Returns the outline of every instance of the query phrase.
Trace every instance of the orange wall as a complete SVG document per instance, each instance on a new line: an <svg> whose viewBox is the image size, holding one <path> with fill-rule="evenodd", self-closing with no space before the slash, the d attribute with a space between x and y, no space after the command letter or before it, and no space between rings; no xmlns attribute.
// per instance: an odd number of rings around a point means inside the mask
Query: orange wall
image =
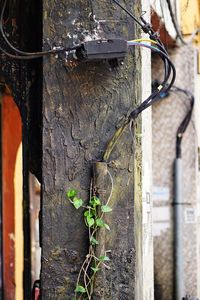
<svg viewBox="0 0 200 300"><path fill-rule="evenodd" d="M181 5L181 28L184 35L188 35L195 31L196 29L200 27L200 1L198 0L189 0L191 1L186 0L182 0L180 1Z"/></svg>
<svg viewBox="0 0 200 300"><path fill-rule="evenodd" d="M191 1L186 0L182 0L180 1L181 7L180 5L181 11L181 28L183 35L188 36L189 36L197 30L200 29L200 0L189 0ZM193 42L200 50L200 32L198 32L193 38ZM198 72L200 75L200 51L198 51Z"/></svg>
<svg viewBox="0 0 200 300"><path fill-rule="evenodd" d="M7 95L3 97L2 104L2 182L2 194L3 232L3 274L4 296L4 300L15 300L15 272L14 268L15 264L14 260L15 254L15 222L14 224L15 207L14 178L14 174L16 159L17 152L21 141L22 135L21 120L18 108L14 102L12 97Z"/></svg>

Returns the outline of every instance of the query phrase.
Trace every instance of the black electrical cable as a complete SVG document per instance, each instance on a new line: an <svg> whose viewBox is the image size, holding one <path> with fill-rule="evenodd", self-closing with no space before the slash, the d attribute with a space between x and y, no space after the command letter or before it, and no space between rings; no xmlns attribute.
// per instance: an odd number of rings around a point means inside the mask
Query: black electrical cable
<svg viewBox="0 0 200 300"><path fill-rule="evenodd" d="M171 92L178 93L176 92L181 93L185 96L190 100L190 105L189 109L179 126L177 130L176 137L176 158L181 158L181 145L183 136L185 132L186 131L191 119L194 105L194 100L195 102L194 96L190 91L180 88L176 86L173 86L170 90ZM160 82L156 80L154 83L154 86L159 86L160 84ZM168 96L167 92L164 92L164 97L166 97ZM163 96L162 97L163 99Z"/></svg>
<svg viewBox="0 0 200 300"><path fill-rule="evenodd" d="M169 58L165 53L154 47L148 46L150 45L145 45L145 47L149 48L153 51L158 52L156 53L160 56L163 61L164 65L165 65L167 60L167 66L168 72L164 74L164 78L163 82L159 84L157 89L153 91L153 93L140 105L133 110L125 119L122 125L117 129L112 137L108 143L106 147L106 149L103 155L102 161L107 162L108 162L111 154L114 148L121 136L126 127L131 121L131 120L135 120L142 111L154 103L159 96L162 91L163 93L163 89L166 89L174 83L176 73L174 65L172 63ZM173 74L170 84L168 86L167 84L171 71L172 68ZM144 46L143 44L130 42L129 46L133 45Z"/></svg>
<svg viewBox="0 0 200 300"><path fill-rule="evenodd" d="M168 53L164 45L161 41L158 34L154 32L151 25L141 16L140 19L142 22L142 23L127 9L123 6L117 1L115 0L111 0L116 4L125 12L141 27L144 32L145 33L149 34L150 39L156 40L161 51L166 52L164 53L168 55ZM165 72L167 72L167 60L165 66Z"/></svg>
<svg viewBox="0 0 200 300"><path fill-rule="evenodd" d="M132 13L123 6L117 1L115 0L111 0L117 5L131 17L139 26L143 27L143 25Z"/></svg>
<svg viewBox="0 0 200 300"><path fill-rule="evenodd" d="M162 88L157 88L147 99L142 102L142 104L135 108L130 114L130 119L134 119L144 110L150 106L154 103L159 99L161 93L165 92L166 93L170 90L175 80L176 76L176 71L175 67L167 55L159 50L151 50L158 53L165 64L165 61L166 59L170 67L171 70L172 68L173 76L172 74L171 82L168 84L167 84L171 71L168 71L167 77L165 74L165 77L163 81L158 86Z"/></svg>
<svg viewBox="0 0 200 300"><path fill-rule="evenodd" d="M188 126L191 119L192 113L193 108L191 108L189 112L187 114L184 119L181 123L177 131L176 138L176 158L181 158L182 153L181 148L181 146L183 135L185 132Z"/></svg>
<svg viewBox="0 0 200 300"><path fill-rule="evenodd" d="M152 28L151 31L150 38L153 39L154 39L158 42L157 47L162 51L168 56L169 56L167 51L164 45L158 36L153 30ZM167 72L168 68L168 62L166 61L165 73ZM143 21L144 22L145 22L144 18Z"/></svg>
<svg viewBox="0 0 200 300"><path fill-rule="evenodd" d="M176 136L176 158L181 158L181 146L183 135L185 132L190 122L192 115L194 104L194 98L193 94L186 90L179 88L175 86L174 86L172 90L174 92L180 92L184 94L188 97L189 97L190 101L190 107L188 111L178 128Z"/></svg>
<svg viewBox="0 0 200 300"><path fill-rule="evenodd" d="M158 48L163 52L168 55L168 53L165 48L161 41L159 39L159 43L157 45ZM166 60L165 69L165 73L167 73L169 68L169 65L167 60L165 59Z"/></svg>
<svg viewBox="0 0 200 300"><path fill-rule="evenodd" d="M165 62L165 66L164 70L166 77L167 75L168 73L170 76L171 70L170 65L167 59L165 58L164 57ZM168 52L166 50L164 46L160 40L159 43L157 39L158 44L157 43L157 47L160 48L158 49L165 53L168 57L169 58Z"/></svg>
<svg viewBox="0 0 200 300"><path fill-rule="evenodd" d="M1 47L0 46L0 51L2 52L7 56L13 59L26 60L34 59L36 58L40 58L40 56L37 57L33 56L18 56L10 53L5 50Z"/></svg>
<svg viewBox="0 0 200 300"><path fill-rule="evenodd" d="M154 32L151 25L147 22L146 21L141 15L140 20L142 21L140 21L127 9L116 0L112 0L113 2L125 12L141 27L144 32L145 33L149 34L150 38L157 41L160 45L161 46L163 47L163 51L167 53L167 52L163 44L159 38L158 34Z"/></svg>
<svg viewBox="0 0 200 300"><path fill-rule="evenodd" d="M6 6L7 2L7 0L5 0L3 6L1 13L0 22L0 30L5 41L11 49L20 54L28 56L32 56L31 57L32 60L33 56L41 56L53 53L55 53L55 50L50 50L42 52L28 52L22 51L16 48L11 44L7 38L3 28L3 19Z"/></svg>
<svg viewBox="0 0 200 300"><path fill-rule="evenodd" d="M172 22L178 38L179 38L182 43L182 44L187 45L191 43L192 43L193 40L196 34L199 33L200 29L198 28L191 33L190 37L191 38L186 41L185 41L180 29L177 23L175 16L173 12L172 6L170 0L166 0L170 14Z"/></svg>
<svg viewBox="0 0 200 300"><path fill-rule="evenodd" d="M111 0L116 4L124 11L139 25L140 25L142 29L145 33L149 34L150 39L157 41L158 44L157 45L161 51L165 54L164 58L165 62L165 74L167 74L171 72L171 68L173 70L173 74L171 83L169 85L166 89L165 91L169 91L169 90L172 86L175 80L176 75L176 71L174 66L169 58L168 53L165 47L161 41L157 33L154 32L151 25L141 16L140 18L141 22L127 9L123 6L116 0ZM163 90L166 88L163 88L162 91L163 93ZM158 93L159 94L162 92Z"/></svg>
<svg viewBox="0 0 200 300"><path fill-rule="evenodd" d="M157 47L169 57L168 53L165 47L159 38L157 36L156 41L158 42ZM165 59L165 73L166 75L169 71L169 75L171 73L171 69L169 64L166 58ZM153 29L151 35L150 33L150 38L152 38L152 34L154 36L155 34L153 33Z"/></svg>
<svg viewBox="0 0 200 300"><path fill-rule="evenodd" d="M123 6L116 0L111 0L117 5L125 12L141 27L144 32L145 33L149 34L150 38L157 41L160 45L161 46L163 47L163 51L167 53L167 52L163 44L159 38L158 34L154 32L151 25L141 16L140 19L143 22L141 22L127 9Z"/></svg>
<svg viewBox="0 0 200 300"><path fill-rule="evenodd" d="M3 53L11 58L24 60L33 59L41 57L45 55L58 53L58 52L74 50L78 48L80 46L78 46L71 48L64 49L62 48L58 49L53 49L48 51L40 52L28 52L22 51L16 48L11 44L7 38L3 29L3 18L7 1L8 0L5 0L1 14L0 21L0 29L3 37L6 42L11 49L20 54L21 55L15 55L8 52L4 49L1 46L0 49ZM117 1L113 0L118 6L122 9L136 22L141 26L144 31L145 32L149 34L151 38L157 41L158 43L157 45L161 53L160 52L162 60L163 58L165 69L165 76L166 80L164 80L164 85L168 79L170 75L172 63L169 59L168 54L164 46L158 37L154 32L151 26L141 17L142 24L139 20ZM148 104L149 107L149 100L152 99L152 102L155 97L157 97L165 88L164 86L161 90L156 92L146 99L143 103L143 105ZM170 87L174 83L170 84L168 89L170 89ZM175 74L175 72L174 71L173 74L173 78ZM174 80L171 81L174 82Z"/></svg>
<svg viewBox="0 0 200 300"><path fill-rule="evenodd" d="M165 68L165 78L161 85L162 86L163 86L160 90L156 90L138 107L134 109L130 115L130 118L136 118L138 115L140 113L145 109L151 105L158 99L160 94L164 92L168 92L172 86L175 80L176 76L176 70L168 55L167 51L159 38L158 34L154 32L151 25L141 16L140 19L142 23L127 9L123 6L116 0L111 0L117 5L131 17L142 29L145 33L149 34L150 38L156 41L157 41L158 51L153 50L154 52L158 52L164 62ZM170 84L167 85L167 81L170 75L172 69L173 73L172 78Z"/></svg>
<svg viewBox="0 0 200 300"><path fill-rule="evenodd" d="M0 48L0 49L3 53L11 58L22 60L34 59L42 57L46 55L59 53L65 51L71 51L76 49L80 46L70 47L72 48L55 47L55 49L47 50L49 51L35 52L27 52L20 50L13 46L7 38L3 28L3 19L6 6L7 2L7 0L5 0L3 6L1 13L0 20L0 30L3 37L3 38L9 47L14 51L20 54L21 55L15 55L8 52L1 47Z"/></svg>
<svg viewBox="0 0 200 300"><path fill-rule="evenodd" d="M166 0L170 14L172 22L174 26L174 28L176 32L177 36L184 45L188 44L187 43L187 41L186 43L178 27L173 11L172 6L170 0Z"/></svg>
<svg viewBox="0 0 200 300"><path fill-rule="evenodd" d="M37 59L43 57L43 54L42 56L40 55L34 56L36 55L25 56L27 55L15 55L8 52L0 46L0 51L4 53L7 56L13 59L24 60L28 60ZM70 51L75 50L81 46L74 46L76 47L62 49L58 50L55 51L57 52L53 52L47 54L52 54L65 51Z"/></svg>
<svg viewBox="0 0 200 300"><path fill-rule="evenodd" d="M144 46L159 54L164 64L164 79L162 83L158 87L144 102L134 109L124 121L122 125L117 129L112 137L108 143L105 151L103 155L103 161L108 162L110 156L114 148L122 134L127 125L133 120L137 118L140 113L155 102L163 92L168 92L172 86L175 80L176 76L176 71L175 67L169 57L168 53L163 44L159 38L158 34L154 32L150 24L145 21L142 16L140 18L141 22L136 18L124 7L116 0L111 0L116 4L130 16L137 24L141 26L142 30L149 35L150 39L156 41L156 46L159 48L152 47L131 41L130 40L129 45L136 45ZM171 73L172 70L172 76L171 81L168 85L167 82Z"/></svg>

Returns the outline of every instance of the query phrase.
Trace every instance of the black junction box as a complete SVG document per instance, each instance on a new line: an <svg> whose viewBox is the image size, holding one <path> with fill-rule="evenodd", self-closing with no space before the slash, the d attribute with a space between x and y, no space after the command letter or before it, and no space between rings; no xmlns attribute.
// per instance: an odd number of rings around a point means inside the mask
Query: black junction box
<svg viewBox="0 0 200 300"><path fill-rule="evenodd" d="M127 41L122 39L108 39L106 40L94 40L88 41L80 45L80 46L81 47L76 50L76 55L79 60L94 61L94 60L98 61L99 60L116 60L121 61L125 58L127 51Z"/></svg>

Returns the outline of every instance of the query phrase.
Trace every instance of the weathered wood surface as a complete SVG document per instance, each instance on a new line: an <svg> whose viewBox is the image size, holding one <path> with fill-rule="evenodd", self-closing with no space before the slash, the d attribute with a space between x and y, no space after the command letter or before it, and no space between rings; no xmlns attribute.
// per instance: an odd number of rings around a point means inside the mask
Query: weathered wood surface
<svg viewBox="0 0 200 300"><path fill-rule="evenodd" d="M66 189L75 188L80 191L80 195L84 200L88 199L93 161L101 159L107 143L122 120L126 115L134 107L139 88L138 83L140 64L140 56L137 57L137 64L133 51L126 59L124 65L112 71L106 63L82 64L72 69L65 70L61 61L55 57L44 58L43 125L43 165L42 212L42 299L63 299L72 300L78 273L88 249L87 231L84 225L82 211L75 210L65 197ZM110 204L113 210L107 219L112 232L107 234L106 247L111 250L110 259L111 270L106 273L103 292L100 299L110 300L117 299L134 299L135 271L134 220L133 156L132 139L128 128L113 153L108 167L114 182L114 188ZM85 39L90 33L94 37L115 37L134 38L134 26L131 20L121 11L109 1L92 1L93 7L89 1L78 0L60 1L51 1L43 1L44 28L43 33L44 43L56 44L61 43L70 46ZM125 5L134 10L137 14L140 8L137 0L133 6L131 1L126 1ZM90 17L93 10L95 16L95 20Z"/></svg>

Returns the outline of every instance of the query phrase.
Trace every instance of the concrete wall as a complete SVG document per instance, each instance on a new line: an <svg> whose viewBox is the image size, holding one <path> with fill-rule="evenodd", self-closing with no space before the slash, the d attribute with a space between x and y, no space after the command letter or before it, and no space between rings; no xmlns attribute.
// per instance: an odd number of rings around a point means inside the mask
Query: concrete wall
<svg viewBox="0 0 200 300"><path fill-rule="evenodd" d="M173 199L173 164L175 157L175 153L176 131L187 110L189 104L187 99L183 95L172 94L162 102L153 107L153 178L154 218L154 249L155 271L155 299L160 300L169 300L173 299L173 209L172 203ZM199 199L197 185L198 187L198 166L197 143L197 135L195 127L194 114L193 118L183 138L182 148L183 152L183 202L188 203L184 205L184 213L183 217L184 231L184 268L185 292L197 297L199 297L199 261L199 235L198 231L199 227ZM196 63L196 52L192 46L185 46L173 50L171 56L176 66L177 72L177 77L175 85L195 93ZM153 77L158 78L161 76L163 67L157 59L153 59ZM189 213L193 214L191 220L189 220ZM199 102L200 98L198 97L195 102Z"/></svg>
<svg viewBox="0 0 200 300"><path fill-rule="evenodd" d="M198 149L197 157L198 155L198 161L196 171L197 176L196 180L197 192L197 210L198 220L199 222L200 208L200 122L199 118L200 114L200 88L199 90L200 84L200 74L197 74L195 77L195 93L196 101L194 109L194 113L196 133ZM198 270L200 270L200 239L199 228L200 226L198 224L197 233L198 231L198 235L197 256ZM198 283L197 288L197 294L200 295L200 272L198 272L197 277L198 275L197 280ZM196 58L199 59L199 57Z"/></svg>

